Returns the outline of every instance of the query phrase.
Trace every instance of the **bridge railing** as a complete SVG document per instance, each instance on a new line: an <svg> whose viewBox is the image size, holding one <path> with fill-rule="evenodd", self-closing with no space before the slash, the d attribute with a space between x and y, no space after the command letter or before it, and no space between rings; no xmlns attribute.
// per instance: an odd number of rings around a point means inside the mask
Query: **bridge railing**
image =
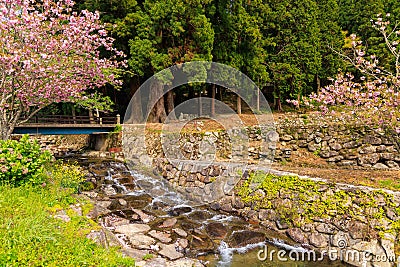
<svg viewBox="0 0 400 267"><path fill-rule="evenodd" d="M80 116L58 115L48 115L44 116L36 115L29 119L26 123L27 124L119 124L120 122L120 117L119 115L112 117L111 116L105 117L100 117Z"/></svg>

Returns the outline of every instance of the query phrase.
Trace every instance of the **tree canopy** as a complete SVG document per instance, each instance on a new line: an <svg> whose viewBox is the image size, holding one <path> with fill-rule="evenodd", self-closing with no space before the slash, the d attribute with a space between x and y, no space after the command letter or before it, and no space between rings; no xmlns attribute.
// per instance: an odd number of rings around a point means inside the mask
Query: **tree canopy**
<svg viewBox="0 0 400 267"><path fill-rule="evenodd" d="M212 0L202 1L194 0L162 1L146 0L142 1L126 0L115 3L105 0L82 0L81 5L92 10L99 9L103 17L103 21L114 25L109 27L117 41L116 46L128 54L130 73L142 82L158 71L175 64L195 60L207 60L226 64L241 70L261 87L267 87L267 91L272 91L275 99L295 98L316 90L322 85L328 84L328 78L334 76L342 65L341 60L331 48L339 50L343 46L344 40L343 30L340 26L340 9L338 0L277 1L245 0L236 1L222 0Z"/></svg>
<svg viewBox="0 0 400 267"><path fill-rule="evenodd" d="M55 84L67 82L77 89L72 93L65 89L65 95L77 95L85 87L100 87L115 77L105 69L116 68L108 60L111 39L104 35L104 29L108 30L115 39L114 45L128 56L128 67L125 72L122 93L112 99L125 103L144 81L159 71L175 64L197 60L214 61L235 67L250 77L265 93L269 101L274 102L277 109L281 109L283 100L290 98L298 101L303 97L333 83L329 80L341 71L356 71L354 65L346 63L345 57L353 53L350 35L356 33L366 53L377 57L381 66L393 72L394 60L383 36L372 28L379 12L394 24L399 18L400 3L394 0L364 0L360 1L346 0L265 0L207 0L203 1L195 0L123 0L119 1L101 0L78 0L75 6L70 5L71 1L64 0L66 8L76 12L75 16L67 16L67 12L54 16L55 20L65 19L67 23L54 23L46 17L41 25L33 23L21 29L27 41L37 44L39 52L53 42L65 42L64 48L70 47L74 53L64 57L65 51L53 51L52 57L43 58L39 53L28 52L12 70L23 67L24 71L31 71L30 76L41 77L53 73L54 77L41 79L42 83L54 79ZM161 98L154 111L152 121L162 121L166 114L172 111L177 98L190 97L208 92L209 96L216 97L215 88L194 86L187 86L166 94L164 102L162 85L154 83L151 97ZM89 52L75 53L75 49L87 49L89 46L100 64L88 64L80 62ZM96 26L91 32L84 28L87 18L98 25L97 9L105 26ZM47 94L53 91L38 86L38 78L29 89L35 91L34 95ZM52 36L32 34L46 27L55 27L59 27ZM98 34L103 41L91 37L92 46L76 45L87 41L82 35L93 36ZM7 11L3 11L5 24L11 26ZM66 101L61 94L51 98L55 101ZM48 67L39 67L38 62L47 63L52 72L46 71ZM141 107L139 103L135 106L145 112L151 107ZM22 51L21 47L14 46L15 51ZM75 27L78 20L83 26ZM42 103L36 102L39 107L46 105ZM48 0L39 3L54 3ZM62 38L70 33L69 39ZM75 68L71 62L80 65ZM355 73L356 80L361 74ZM4 33L4 43L8 36ZM57 76L61 71L66 74ZM74 28L72 33L66 30ZM21 18L15 14L16 20Z"/></svg>

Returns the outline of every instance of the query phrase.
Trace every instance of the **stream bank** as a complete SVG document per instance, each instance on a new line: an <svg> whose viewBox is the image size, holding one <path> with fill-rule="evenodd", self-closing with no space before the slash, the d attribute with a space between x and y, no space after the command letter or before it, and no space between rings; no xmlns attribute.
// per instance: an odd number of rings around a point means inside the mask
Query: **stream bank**
<svg viewBox="0 0 400 267"><path fill-rule="evenodd" d="M350 125L325 126L300 124L290 128L290 122L285 125L296 133L287 137L279 126L284 126L281 121L276 132L267 129L262 131L256 127L251 127L213 132L172 132L142 131L143 125L125 125L122 140L125 158L135 166L143 165L156 170L175 190L200 203L207 204L216 211L242 217L250 223L284 236L294 243L316 252L341 251L369 257L360 259L348 258L341 259L354 266L393 266L396 260L395 246L398 242L398 235L400 223L400 192L339 183L332 181L307 177L299 177L295 174L287 174L268 168L273 158L282 154L290 161L291 149L280 152L280 148L289 144L300 150L304 148L296 143L302 141L316 143L321 152L327 150L329 145L340 144L335 149L339 151L341 161L352 151L358 159L366 157L380 158L387 155L376 148L390 150L390 157L398 153L396 136L389 133L378 133L377 130L363 128L358 131ZM237 143L235 139L247 135L249 141L245 143ZM361 164L357 168L377 168L372 164ZM347 142L353 144L357 147L348 148ZM365 146L372 149L363 150Z"/></svg>
<svg viewBox="0 0 400 267"><path fill-rule="evenodd" d="M211 206L188 199L186 195L178 193L166 180L148 170L129 170L124 163L111 160L82 157L76 157L80 165L87 169L87 178L94 186L93 190L81 193L88 197L95 206L88 216L100 224L103 229L90 232L88 237L105 246L120 246L125 255L135 258L137 266L242 266L244 260L250 266L293 266L295 261L279 262L277 258L262 262L253 256L267 245L270 250L284 248L288 251L298 246L286 236L269 229L260 224L250 222L242 217L222 210L217 210ZM333 264L326 259L317 263L311 261L307 262L299 262L304 266L327 266ZM334 266L345 266L338 262L333 262Z"/></svg>
<svg viewBox="0 0 400 267"><path fill-rule="evenodd" d="M250 223L272 231L275 235L280 234L289 237L288 244L298 244L307 249L321 253L330 251L352 253L360 258L345 257L341 260L355 266L393 266L397 259L395 252L395 245L398 241L398 235L400 223L400 192L330 182L325 180L286 174L281 172L267 169L260 166L249 166L243 167L239 165L216 162L206 166L200 162L187 160L173 161L165 159L155 159L153 163L155 167L170 184L179 192L186 193L187 197L202 203L207 202L213 210L226 212L244 218Z"/></svg>
<svg viewBox="0 0 400 267"><path fill-rule="evenodd" d="M257 244L259 240L267 240L271 243L276 243L276 239L284 240L289 245L301 245L312 250L320 251L332 247L337 250L343 248L338 241L344 241L346 248L360 252L369 251L375 257L382 258L386 257L386 261L371 261L368 266L392 266L395 259L394 245L398 238L399 198L396 192L339 184L307 178L292 188L282 185L277 188L273 185L279 180L276 176L271 183L245 194L240 194L240 189L248 181L249 175L238 175L239 164L231 173L218 162L211 166L203 167L199 161L181 160L175 163L161 158L152 161L153 166L164 178L156 177L152 171L147 172L143 179L137 179L142 173L123 170L132 176L131 184L117 181L108 174L98 174L91 178L99 189L98 182L107 184L101 190L100 195L92 195L95 201L110 201L104 208L108 209L111 204L117 204L116 209L123 210L122 203L127 203L126 195L143 189L141 193L132 193L136 197L146 197L149 203L158 198L161 190L150 194L150 189L168 188L169 196L182 194L173 204L167 205L160 203L159 210L163 210L164 214L155 212L154 207L146 211L149 205L139 208L134 205L127 207L161 219L169 219L172 215L168 213L170 209L183 204L187 211L177 216L188 217L192 215L193 207L200 207L212 213L239 218L245 227L233 229L231 233L238 236L250 226L256 238L247 243ZM210 260L207 255L232 250L233 244L227 241L236 240L227 234L224 238L216 239L209 235L205 225L190 222L191 225L196 225L196 229L192 229L191 239L187 239L186 249L177 243L175 250L180 256L204 257L205 263ZM171 242L178 241L172 228L164 231L160 221L156 220L160 225L149 225L150 229L140 232L141 236L147 236L155 248L149 247L151 253L141 256L146 259L160 255L158 251L163 242L151 235L152 230L170 235ZM133 220L118 212L112 214L130 223L148 224L140 218ZM208 241L208 249L197 251L189 245ZM309 209L316 209L310 218L308 211L302 208L307 203ZM197 232L198 228L206 229L204 238ZM346 260L353 265L362 267L362 263ZM159 187L154 185L153 179L161 183ZM117 226L110 224L111 232L115 230ZM132 238L123 240L129 246ZM288 179L291 185L299 180ZM245 248L248 244L244 242L239 247ZM267 188L274 188L273 195ZM143 252L143 247L134 247ZM136 180L144 181L140 186ZM199 200L193 197L197 196L204 197ZM119 235L128 235L125 233L115 232ZM259 202L265 198L268 203ZM106 215L102 214L98 218L102 218ZM200 220L208 220L206 216ZM134 155L140 158L140 153ZM191 204L186 200L192 199ZM245 232L246 239L249 232ZM304 189L309 189L305 194Z"/></svg>
<svg viewBox="0 0 400 267"><path fill-rule="evenodd" d="M102 226L102 230L93 232L88 236L106 246L115 245L121 246L124 254L137 259L137 266L204 266L210 263L208 255L217 253L222 241L234 247L243 247L251 243L264 242L268 233L259 226L249 226L247 222L239 217L222 212L216 212L206 206L185 199L182 195L171 189L166 182L150 174L145 174L128 170L124 164L112 161L106 161L86 160L81 158L78 162L88 170L88 179L93 182L95 189L88 192L82 192L94 202L94 209L87 215ZM215 260L215 256L210 257Z"/></svg>

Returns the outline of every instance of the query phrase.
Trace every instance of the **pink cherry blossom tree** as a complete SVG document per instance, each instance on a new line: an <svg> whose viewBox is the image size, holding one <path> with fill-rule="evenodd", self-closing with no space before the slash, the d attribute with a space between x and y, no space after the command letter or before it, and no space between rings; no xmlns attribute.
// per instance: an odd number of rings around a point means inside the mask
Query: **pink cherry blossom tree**
<svg viewBox="0 0 400 267"><path fill-rule="evenodd" d="M352 73L339 73L336 78L332 80L332 84L323 88L320 92L312 94L309 97L303 98L301 103L293 100L287 100L296 106L303 104L307 107L318 108L324 114L329 112L334 113L340 112L339 115L344 121L354 121L383 129L394 130L400 134L400 51L397 49L400 42L400 31L397 24L391 25L389 21L384 19L380 13L375 20L371 20L372 26L380 32L387 48L390 53L392 65L390 69L380 66L377 55L367 55L363 48L361 41L357 40L357 36L353 34L350 36L351 40L351 53L346 54L338 53L341 56L354 67L359 71L357 79ZM387 18L391 14L386 14Z"/></svg>
<svg viewBox="0 0 400 267"><path fill-rule="evenodd" d="M351 52L347 54L337 53L341 56L354 67L358 70L357 78L351 73L339 73L336 78L332 80L332 84L324 88L318 93L311 94L308 98L304 98L301 104L292 100L287 101L297 106L303 104L308 107L317 107L325 114L329 112L336 113L340 110L340 116L344 119L350 121L356 121L376 127L394 130L400 134L400 51L397 49L400 42L400 31L397 24L391 25L389 21L384 19L382 15L378 14L376 20L371 20L373 27L379 31L392 58L388 61L393 63L390 69L380 66L377 55L367 55L363 48L362 44L353 33L350 37L351 39ZM386 17L391 16L388 13Z"/></svg>
<svg viewBox="0 0 400 267"><path fill-rule="evenodd" d="M69 0L53 1L49 0L0 0L0 139L8 139L12 133L15 126L25 122L42 109L51 103L64 101L73 102L81 98L85 89L100 87L107 83L118 84L116 72L124 63L118 63L117 58L122 57L122 53L112 48L113 39L108 37L103 25L99 22L99 14L86 11L72 12L73 1ZM106 58L100 57L100 48L110 56Z"/></svg>

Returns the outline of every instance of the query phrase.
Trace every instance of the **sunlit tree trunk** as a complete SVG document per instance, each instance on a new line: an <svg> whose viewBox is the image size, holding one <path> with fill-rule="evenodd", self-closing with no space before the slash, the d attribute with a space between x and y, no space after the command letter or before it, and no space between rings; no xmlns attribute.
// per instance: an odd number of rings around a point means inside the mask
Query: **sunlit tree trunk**
<svg viewBox="0 0 400 267"><path fill-rule="evenodd" d="M93 115L93 111L89 109L88 111L89 119L90 124L95 124L95 120Z"/></svg>
<svg viewBox="0 0 400 267"><path fill-rule="evenodd" d="M198 103L198 116L201 117L203 116L202 107L202 97L201 92L199 92Z"/></svg>
<svg viewBox="0 0 400 267"><path fill-rule="evenodd" d="M321 81L319 76L318 75L317 73L316 76L316 82L317 92L318 94L321 90Z"/></svg>
<svg viewBox="0 0 400 267"><path fill-rule="evenodd" d="M73 123L76 124L76 110L74 105L72 105L72 109Z"/></svg>

